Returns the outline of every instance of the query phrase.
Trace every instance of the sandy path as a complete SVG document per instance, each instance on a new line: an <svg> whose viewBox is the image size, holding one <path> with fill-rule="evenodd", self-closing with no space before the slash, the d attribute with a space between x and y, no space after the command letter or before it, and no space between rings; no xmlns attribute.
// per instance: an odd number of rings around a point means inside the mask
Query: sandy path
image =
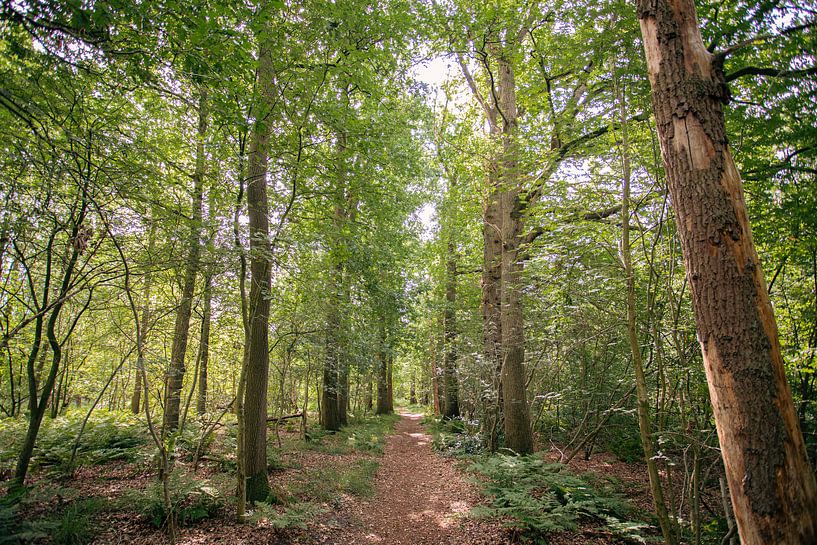
<svg viewBox="0 0 817 545"><path fill-rule="evenodd" d="M431 438L420 425L421 415L401 412L402 420L396 425L395 434L388 438L381 464L376 476L376 494L373 499L356 503L350 510L362 521L362 526L354 529L337 541L338 544L361 545L375 544L394 545L482 545L506 543L502 531L493 525L468 519L464 516L480 499L473 485L465 481L453 462L434 453L431 447Z"/></svg>

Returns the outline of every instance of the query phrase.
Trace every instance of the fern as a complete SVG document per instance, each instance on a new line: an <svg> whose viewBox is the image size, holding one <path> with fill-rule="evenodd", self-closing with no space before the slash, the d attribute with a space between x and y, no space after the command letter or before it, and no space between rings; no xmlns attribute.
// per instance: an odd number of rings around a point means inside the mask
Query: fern
<svg viewBox="0 0 817 545"><path fill-rule="evenodd" d="M303 529L307 529L309 522L313 520L325 511L325 509L311 502L301 502L282 507L272 505L260 502L256 502L254 510L250 513L249 520L253 522L265 522L274 528L279 529L289 529L294 528Z"/></svg>
<svg viewBox="0 0 817 545"><path fill-rule="evenodd" d="M526 540L538 543L546 543L547 534L557 531L577 529L580 522L593 521L601 524L614 534L624 539L643 542L643 538L639 533L646 525L627 520L630 509L628 505L618 498L601 492L576 475L568 473L562 465L546 462L539 458L496 455L473 464L471 470L483 476L478 482L490 500L489 504L475 507L471 513L473 517L503 520L506 525L519 531Z"/></svg>

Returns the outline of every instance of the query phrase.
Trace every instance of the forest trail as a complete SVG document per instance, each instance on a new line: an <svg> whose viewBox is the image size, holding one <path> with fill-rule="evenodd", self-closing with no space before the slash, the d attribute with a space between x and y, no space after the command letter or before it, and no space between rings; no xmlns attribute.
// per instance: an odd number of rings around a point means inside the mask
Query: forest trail
<svg viewBox="0 0 817 545"><path fill-rule="evenodd" d="M431 448L431 438L420 425L422 415L401 411L401 419L395 429L395 434L388 438L381 464L376 476L376 493L374 498L356 503L351 509L361 522L361 526L349 530L351 534L338 539L337 544L360 545L378 544L389 545L485 545L505 543L501 528L484 521L477 521L466 517L469 510L478 503L480 497L477 491L454 466L454 461L437 455Z"/></svg>

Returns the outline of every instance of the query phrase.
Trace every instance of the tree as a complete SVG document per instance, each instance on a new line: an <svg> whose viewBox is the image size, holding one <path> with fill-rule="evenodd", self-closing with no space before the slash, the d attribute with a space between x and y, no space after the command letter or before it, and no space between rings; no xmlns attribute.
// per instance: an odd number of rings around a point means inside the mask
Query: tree
<svg viewBox="0 0 817 545"><path fill-rule="evenodd" d="M172 433L179 425L181 402L181 393L186 369L185 363L196 280L198 275L201 250L201 235L203 215L203 199L206 167L204 146L208 124L207 89L202 85L198 85L198 123L195 168L193 176L192 210L187 241L187 254L184 264L184 271L181 298L176 314L171 355L165 383L163 433Z"/></svg>
<svg viewBox="0 0 817 545"><path fill-rule="evenodd" d="M271 43L261 43L258 58L257 83L260 95L257 117L250 140L248 156L247 198L250 235L250 289L248 301L248 336L245 340L246 360L246 371L243 407L244 434L243 438L244 468L246 479L246 500L251 501L265 501L271 492L267 476L266 439L267 395L269 367L269 316L270 308L269 291L271 279L271 254L267 184L272 109L275 102Z"/></svg>
<svg viewBox="0 0 817 545"><path fill-rule="evenodd" d="M711 54L703 44L693 2L686 0L641 0L637 5L653 96L653 107L671 197L676 214L714 414L738 529L742 542L748 545L774 543L801 544L817 542L817 484L810 468L785 372L775 319L749 225L741 179L728 146L723 111L729 95L722 69L723 57Z"/></svg>

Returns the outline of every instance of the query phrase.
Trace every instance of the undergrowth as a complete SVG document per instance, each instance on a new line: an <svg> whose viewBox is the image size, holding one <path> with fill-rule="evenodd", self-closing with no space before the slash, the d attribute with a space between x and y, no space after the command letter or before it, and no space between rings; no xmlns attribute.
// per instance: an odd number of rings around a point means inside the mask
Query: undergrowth
<svg viewBox="0 0 817 545"><path fill-rule="evenodd" d="M105 503L100 497L80 498L76 489L61 487L47 487L43 489L27 487L19 488L0 490L0 545L11 545L47 542L54 545L83 545L92 541L95 535L94 516L105 507ZM23 516L32 505L43 500L58 503L44 515L32 520Z"/></svg>
<svg viewBox="0 0 817 545"><path fill-rule="evenodd" d="M319 428L312 429L309 433L309 440L305 442L299 441L288 446L289 449L300 451L304 450L320 452L333 455L344 455L359 452L374 454L382 454L385 443L385 439L392 431L395 425L400 419L398 414L376 416L372 415L359 417L352 420L348 426L337 432L328 432Z"/></svg>
<svg viewBox="0 0 817 545"><path fill-rule="evenodd" d="M275 529L288 529L292 528L307 529L310 522L320 515L324 513L326 509L312 502L298 502L289 504L285 506L273 505L257 502L252 510L249 514L249 520L254 523L265 522Z"/></svg>
<svg viewBox="0 0 817 545"><path fill-rule="evenodd" d="M86 425L77 450L76 465L95 465L118 459L132 461L136 456L138 449L147 442L144 424L136 417L128 413L101 409L92 414ZM82 422L86 415L85 411L76 410L55 419L45 418L41 427L32 459L32 465L36 467L46 467L58 473L68 472L74 468L69 467L73 447L80 429ZM8 472L13 468L25 437L27 425L26 419L5 419L0 422L0 471Z"/></svg>
<svg viewBox="0 0 817 545"><path fill-rule="evenodd" d="M212 517L225 503L225 499L216 486L206 480L199 480L178 471L171 474L169 483L171 510L178 524L184 526ZM170 514L165 506L162 482L154 482L143 491L134 491L126 494L123 500L126 506L134 508L155 527L161 528L166 525Z"/></svg>
<svg viewBox="0 0 817 545"><path fill-rule="evenodd" d="M301 503L308 502L331 503L337 502L343 493L361 497L370 497L374 491L373 478L379 466L378 461L370 459L359 459L350 465L342 467L320 467L306 470L290 483L287 491L293 500Z"/></svg>
<svg viewBox="0 0 817 545"><path fill-rule="evenodd" d="M483 459L471 465L471 470L479 475L478 483L489 500L488 504L475 507L471 512L474 517L500 520L516 531L521 538L532 543L545 544L549 534L556 531L577 529L581 523L590 522L601 525L614 535L624 540L645 543L641 532L647 525L629 520L632 509L625 501L606 491L595 488L583 479L568 472L563 465L546 462L534 456L518 457L498 454Z"/></svg>
<svg viewBox="0 0 817 545"><path fill-rule="evenodd" d="M423 419L423 423L433 436L432 447L443 455L459 457L477 455L485 452L484 441L479 429L479 423L461 418L443 419L429 415Z"/></svg>

